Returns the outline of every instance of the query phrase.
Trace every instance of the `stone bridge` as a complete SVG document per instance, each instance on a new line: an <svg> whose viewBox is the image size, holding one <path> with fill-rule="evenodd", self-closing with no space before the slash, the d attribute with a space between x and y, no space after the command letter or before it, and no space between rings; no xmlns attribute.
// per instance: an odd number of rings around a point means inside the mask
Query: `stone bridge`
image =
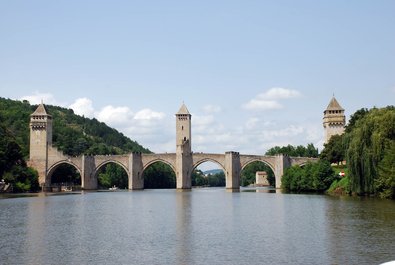
<svg viewBox="0 0 395 265"><path fill-rule="evenodd" d="M317 159L311 158L290 157L283 155L272 156L244 155L237 152L227 152L223 154L195 153L191 151L191 116L184 104L176 115L176 153L152 154L132 153L124 155L104 155L88 156L84 155L76 157L67 156L52 146L52 117L46 113L45 107L42 103L31 116L30 127L30 156L29 165L38 170L40 184L44 189L51 186L51 178L53 174L60 165L68 164L76 168L81 177L81 185L83 189L93 190L98 188L98 174L101 168L110 163L114 163L122 167L128 175L128 188L131 190L144 189L144 171L151 165L157 162L162 162L170 166L176 175L176 185L178 189L190 189L192 172L201 164L207 162L212 162L218 164L223 170L225 174L227 189L238 190L240 186L240 180L241 172L248 164L258 161L265 163L273 170L276 181L276 188L281 188L281 179L285 169L293 165L303 165L309 161L314 161Z"/></svg>
<svg viewBox="0 0 395 265"><path fill-rule="evenodd" d="M151 165L157 162L161 162L170 166L173 171L177 173L176 153L152 154L132 153L125 155L112 155L82 156L74 157L66 156L53 147L48 147L48 167L45 179L40 182L45 184L46 186L50 186L52 175L58 167L64 164L68 164L76 168L81 176L81 184L83 189L93 190L98 188L98 174L102 167L110 163L114 163L122 167L128 175L129 183L129 189L132 190L144 189L144 171ZM239 190L241 171L248 165L257 161L262 162L269 166L273 171L276 179L276 188L281 188L281 178L286 168L294 165L298 165L302 166L309 161L317 161L313 158L307 158L291 157L282 155L272 156L246 155L242 155L236 152L227 152L223 154L192 153L192 163L188 171L190 173L188 177L190 182L193 170L203 163L208 162L212 162L217 164L224 171L226 179L226 189ZM185 184L190 189L191 182Z"/></svg>

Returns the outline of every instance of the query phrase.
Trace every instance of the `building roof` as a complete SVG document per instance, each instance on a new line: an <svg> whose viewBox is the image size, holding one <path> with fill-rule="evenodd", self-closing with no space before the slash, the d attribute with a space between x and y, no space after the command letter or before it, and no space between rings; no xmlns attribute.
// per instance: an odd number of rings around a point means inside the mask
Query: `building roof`
<svg viewBox="0 0 395 265"><path fill-rule="evenodd" d="M34 113L30 115L34 116L32 115L36 116L41 115L41 116L44 115L51 116L47 114L47 112L43 103L42 103L40 104L39 104L37 108L34 112Z"/></svg>
<svg viewBox="0 0 395 265"><path fill-rule="evenodd" d="M340 105L336 99L337 98L333 97L330 102L326 110L340 110L344 111L344 110Z"/></svg>
<svg viewBox="0 0 395 265"><path fill-rule="evenodd" d="M190 114L185 104L183 103L181 107L177 113L175 114L178 115L190 115Z"/></svg>

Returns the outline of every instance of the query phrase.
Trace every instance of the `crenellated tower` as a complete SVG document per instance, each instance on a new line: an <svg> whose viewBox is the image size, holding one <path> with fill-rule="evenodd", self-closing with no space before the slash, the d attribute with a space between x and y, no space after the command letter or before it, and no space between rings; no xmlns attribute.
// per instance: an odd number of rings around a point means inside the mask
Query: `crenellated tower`
<svg viewBox="0 0 395 265"><path fill-rule="evenodd" d="M336 99L337 98L333 97L330 102L327 108L324 112L323 124L325 136L325 143L329 143L328 142L333 135L340 135L344 133L345 125L346 121L345 116L345 111L340 105Z"/></svg>
<svg viewBox="0 0 395 265"><path fill-rule="evenodd" d="M188 110L184 103L176 114L176 158L177 170L176 174L177 180L177 189L187 189L191 188L191 176L192 172L190 172L192 167L192 162L191 139L191 115Z"/></svg>
<svg viewBox="0 0 395 265"><path fill-rule="evenodd" d="M46 182L46 175L48 159L48 146L52 146L52 116L48 114L43 103L41 103L37 108L34 113L30 114L30 155L29 164L37 170L39 174L39 183L42 184Z"/></svg>

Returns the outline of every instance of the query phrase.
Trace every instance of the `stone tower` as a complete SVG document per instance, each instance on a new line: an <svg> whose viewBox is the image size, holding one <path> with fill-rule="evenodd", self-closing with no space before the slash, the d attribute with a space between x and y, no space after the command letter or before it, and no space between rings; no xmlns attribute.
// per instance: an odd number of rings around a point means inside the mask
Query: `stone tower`
<svg viewBox="0 0 395 265"><path fill-rule="evenodd" d="M191 136L191 115L188 110L184 103L176 115L176 166L177 170L176 174L177 182L177 189L191 189L191 176L192 172L190 172L192 165Z"/></svg>
<svg viewBox="0 0 395 265"><path fill-rule="evenodd" d="M45 178L46 176L48 156L48 146L52 146L52 116L47 113L45 107L43 103L41 103L30 117L30 154L29 165L33 167L38 171L39 175L39 183L43 185L46 181Z"/></svg>
<svg viewBox="0 0 395 265"><path fill-rule="evenodd" d="M340 135L344 133L345 125L345 113L344 115L345 110L342 108L338 102L335 97L333 97L330 102L327 108L324 112L323 124L325 136L325 143L328 143L329 139L334 135Z"/></svg>

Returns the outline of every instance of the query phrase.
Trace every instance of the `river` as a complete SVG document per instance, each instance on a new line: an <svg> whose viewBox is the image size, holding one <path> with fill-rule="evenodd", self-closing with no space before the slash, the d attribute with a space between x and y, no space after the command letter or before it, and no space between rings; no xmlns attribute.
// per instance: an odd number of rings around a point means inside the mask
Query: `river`
<svg viewBox="0 0 395 265"><path fill-rule="evenodd" d="M283 194L278 191L263 189L243 190L238 193L227 192L223 189L203 188L185 192L170 190L151 190L124 192L85 192L63 195L40 194L32 197L0 198L0 264L183 264L367 264L378 264L395 259L395 201L367 198L337 197L322 195L307 195Z"/></svg>

